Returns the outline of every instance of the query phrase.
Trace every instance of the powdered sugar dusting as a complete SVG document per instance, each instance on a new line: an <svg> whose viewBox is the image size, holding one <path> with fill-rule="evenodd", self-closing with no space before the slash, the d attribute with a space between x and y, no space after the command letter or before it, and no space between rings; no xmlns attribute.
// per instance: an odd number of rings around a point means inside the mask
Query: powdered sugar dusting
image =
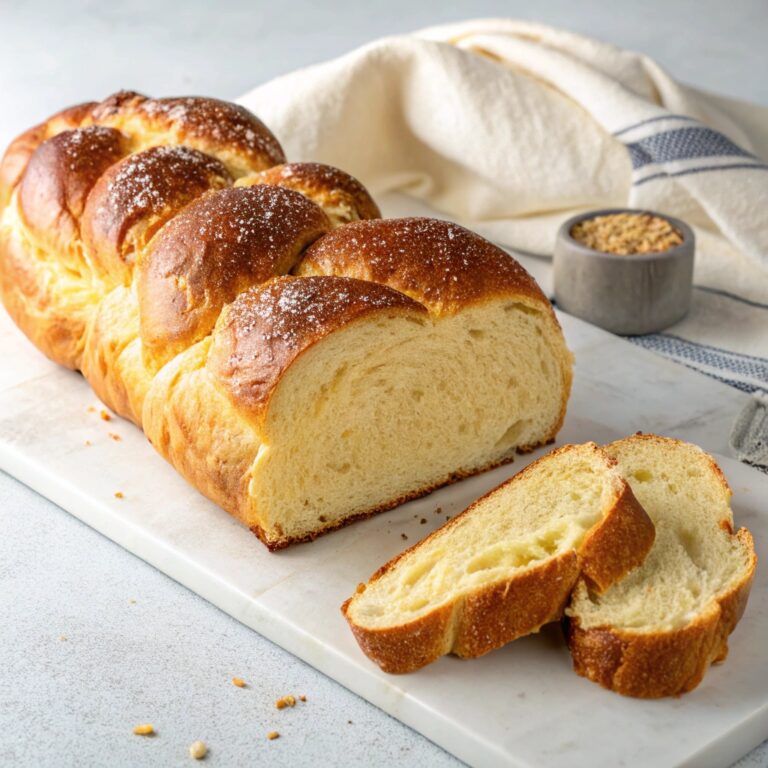
<svg viewBox="0 0 768 768"><path fill-rule="evenodd" d="M535 285L526 271L511 257L478 235L458 225L446 221L424 218L405 218L356 222L335 231L314 246L308 254L303 271L348 275L389 285L426 304L438 311L481 295L512 289L517 291Z"/></svg>
<svg viewBox="0 0 768 768"><path fill-rule="evenodd" d="M121 217L130 219L138 215L160 211L174 200L187 199L200 193L213 184L223 185L229 181L229 174L219 161L198 151L182 146L160 146L130 156L120 163L106 186L106 194L98 209L99 214L118 212Z"/></svg>
<svg viewBox="0 0 768 768"><path fill-rule="evenodd" d="M313 199L321 206L326 206L326 210L339 219L339 223L345 223L353 219L369 219L380 215L378 208L363 185L356 179L338 168L318 163L287 163L265 170L257 177L265 183L281 185L299 191ZM346 215L341 214L341 210L346 210Z"/></svg>
<svg viewBox="0 0 768 768"><path fill-rule="evenodd" d="M56 143L58 150L62 153L64 161L71 172L82 173L90 169L99 168L103 166L105 154L116 158L121 144L121 135L113 129L100 126L91 126L63 132L48 140Z"/></svg>
<svg viewBox="0 0 768 768"><path fill-rule="evenodd" d="M185 214L185 218L195 222L196 236L203 242L217 243L218 265L211 278L219 282L228 282L237 274L249 269L248 265L258 263L268 267L270 276L277 269L287 252L294 253L305 240L308 232L318 236L326 227L325 216L319 208L298 193L275 186L258 185L223 190L202 200Z"/></svg>
<svg viewBox="0 0 768 768"><path fill-rule="evenodd" d="M253 154L264 155L271 165L284 159L283 152L276 138L260 120L244 108L231 103L209 98L193 97L179 98L150 99L140 103L139 110L151 118L168 120L176 130L199 139L208 140L218 147L230 145Z"/></svg>
<svg viewBox="0 0 768 768"><path fill-rule="evenodd" d="M299 278L283 278L262 286L252 288L240 295L231 308L229 319L239 337L247 337L250 343L278 342L290 348L294 348L344 324L356 316L372 311L393 308L409 308L417 312L424 309L400 293L385 286L342 277L315 276Z"/></svg>
<svg viewBox="0 0 768 768"><path fill-rule="evenodd" d="M325 214L314 204L295 191L273 186L258 185L251 187L231 187L212 192L191 203L165 225L154 238L145 258L145 270L155 295L164 297L162 302L173 304L174 311L167 314L175 322L183 322L174 312L184 314L189 309L207 308L205 312L190 313L185 322L193 322L192 314L208 317L245 288L289 271L304 248L327 230L329 225ZM174 304L179 277L185 285L183 302Z"/></svg>

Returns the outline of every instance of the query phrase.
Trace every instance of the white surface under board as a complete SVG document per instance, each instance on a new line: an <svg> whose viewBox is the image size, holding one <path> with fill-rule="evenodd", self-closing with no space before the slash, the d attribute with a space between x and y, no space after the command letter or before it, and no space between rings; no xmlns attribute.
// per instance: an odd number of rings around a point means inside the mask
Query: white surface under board
<svg viewBox="0 0 768 768"><path fill-rule="evenodd" d="M360 653L337 607L378 565L403 547L402 532L412 543L488 488L517 471L538 453L308 544L272 555L251 534L188 486L153 450L139 431L120 422L121 442L109 439L116 422L105 422L88 409L95 400L83 378L48 363L1 314L0 359L16 362L0 370L0 467L253 628L473 765L625 766L723 765L743 754L768 735L768 583L760 568L746 616L733 635L728 664L712 670L698 690L678 700L644 702L620 698L574 675L557 626L470 663L448 657L413 675L387 677ZM566 336L577 358L575 385L567 420L558 442L611 439L641 429L688 438L715 449L744 398L738 393L571 318L561 316ZM752 528L761 557L768 537L768 477L735 462L722 460L732 486L737 522Z"/></svg>

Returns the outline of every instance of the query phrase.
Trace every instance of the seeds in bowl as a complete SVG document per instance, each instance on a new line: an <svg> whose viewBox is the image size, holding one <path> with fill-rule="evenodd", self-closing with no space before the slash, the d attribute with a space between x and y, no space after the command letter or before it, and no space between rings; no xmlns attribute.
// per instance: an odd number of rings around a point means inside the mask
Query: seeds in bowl
<svg viewBox="0 0 768 768"><path fill-rule="evenodd" d="M683 244L683 236L668 220L650 213L637 212L608 214L579 221L570 229L570 235L577 241L594 250L619 255L631 255L663 252Z"/></svg>

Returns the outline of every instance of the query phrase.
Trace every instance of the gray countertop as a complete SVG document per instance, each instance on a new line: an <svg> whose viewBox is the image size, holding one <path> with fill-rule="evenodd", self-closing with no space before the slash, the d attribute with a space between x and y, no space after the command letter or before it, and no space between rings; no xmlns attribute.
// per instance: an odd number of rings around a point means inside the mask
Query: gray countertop
<svg viewBox="0 0 768 768"><path fill-rule="evenodd" d="M272 764L453 765L458 762L431 743L245 627L9 477L0 473L0 764L17 766L189 765L188 745L197 738L207 742L214 765ZM195 2L14 2L0 0L0 79L5 107L0 113L0 144L60 107L127 87L157 95L194 93L233 98L262 81L296 67L329 58L377 36L471 16L515 16L555 24L649 53L684 82L768 105L765 34L768 29L768 5L762 0L620 3L506 0L497 2L389 0L385 2ZM768 742L740 761L740 768L768 765ZM307 702L278 712L273 700L286 693L306 694ZM158 735L150 740L133 737L129 730L139 722L152 722ZM230 683L232 676L244 677L249 686L239 690ZM265 739L271 729L282 733L275 742Z"/></svg>

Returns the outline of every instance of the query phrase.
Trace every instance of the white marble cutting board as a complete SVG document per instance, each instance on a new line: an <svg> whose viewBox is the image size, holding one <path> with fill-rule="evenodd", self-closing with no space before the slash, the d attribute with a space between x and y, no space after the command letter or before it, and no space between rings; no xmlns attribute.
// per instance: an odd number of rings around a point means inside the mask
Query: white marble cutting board
<svg viewBox="0 0 768 768"><path fill-rule="evenodd" d="M710 672L700 688L678 700L647 701L626 700L576 676L556 625L472 662L448 657L413 675L387 676L361 654L338 609L343 600L384 561L403 548L402 532L411 544L490 487L514 473L542 451L306 545L270 555L250 533L187 485L153 450L139 430L123 420L102 421L98 403L83 379L44 360L0 311L0 467L249 626L473 765L553 766L716 766L729 764L768 735L768 476L725 458L722 465L732 485L737 522L752 528L762 560L746 615L732 637L730 661ZM712 451L725 452L728 428L746 396L567 316L561 316L568 343L576 355L576 377L567 420L557 442L608 440L642 429L693 440ZM24 510L2 510L0 516Z"/></svg>

